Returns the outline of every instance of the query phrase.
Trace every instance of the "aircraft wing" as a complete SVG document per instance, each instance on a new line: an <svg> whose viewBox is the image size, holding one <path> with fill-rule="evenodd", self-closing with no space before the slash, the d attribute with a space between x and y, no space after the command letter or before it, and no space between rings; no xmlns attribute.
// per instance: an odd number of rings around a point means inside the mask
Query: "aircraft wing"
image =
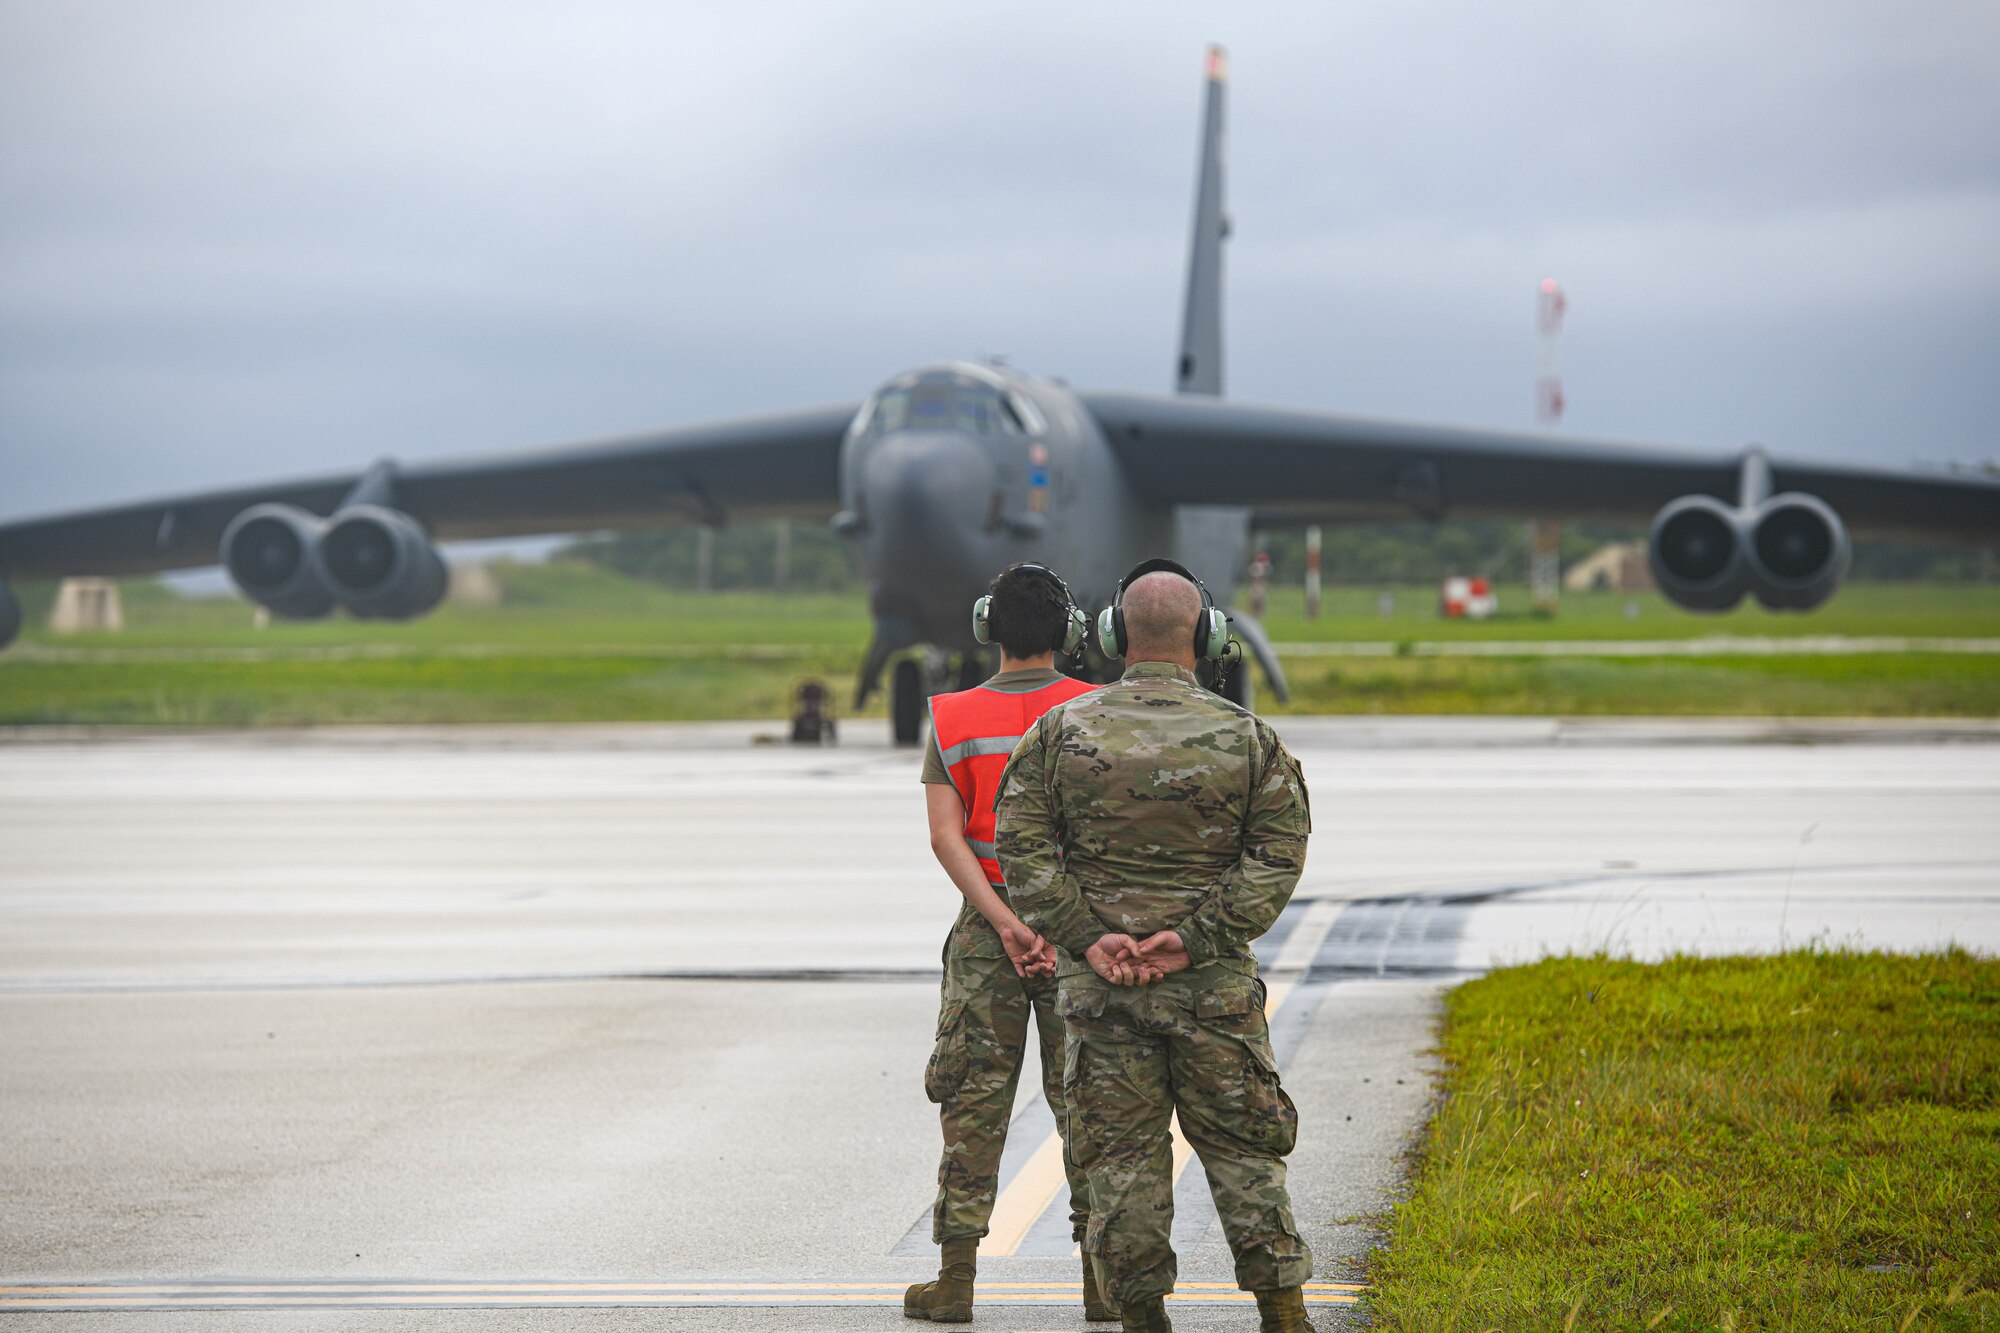
<svg viewBox="0 0 2000 1333"><path fill-rule="evenodd" d="M1649 519L1662 505L1684 494L1705 493L1732 503L1737 499L1742 452L1687 450L1547 433L1509 432L1243 405L1212 399L1131 393L1082 394L1137 491L1155 502L1250 506L1269 525L1345 519L1500 517ZM2000 477L1906 471L1772 458L1772 491L1807 491L1830 505L1853 531L1869 536L1976 545L2000 545Z"/></svg>
<svg viewBox="0 0 2000 1333"><path fill-rule="evenodd" d="M435 539L444 540L651 526L685 519L719 523L734 518L828 515L837 509L839 442L860 404L849 404L470 460L387 467L388 503L418 519ZM243 487L0 524L0 574L19 579L73 575L131 575L216 564L221 533L239 512L264 501L290 504L325 516L369 473L358 472L293 482Z"/></svg>

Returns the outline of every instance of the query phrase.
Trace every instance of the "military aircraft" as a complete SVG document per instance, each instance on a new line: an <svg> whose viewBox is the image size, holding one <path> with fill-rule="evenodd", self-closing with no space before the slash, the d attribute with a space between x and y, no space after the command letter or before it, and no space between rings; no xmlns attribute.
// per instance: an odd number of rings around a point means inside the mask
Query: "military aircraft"
<svg viewBox="0 0 2000 1333"><path fill-rule="evenodd" d="M828 518L853 544L867 582L874 633L857 689L863 702L893 659L891 716L898 741L917 741L924 694L944 684L954 656L962 680L982 669L968 608L997 569L1030 558L1062 570L1092 612L1107 604L1119 574L1143 558L1168 552L1196 572L1226 609L1247 561L1252 525L1447 515L1650 519L1650 564L1665 596L1692 610L1724 610L1751 594L1768 607L1805 611L1834 594L1849 564L1850 532L1982 545L2000 543L2000 481L1769 457L1760 449L1701 452L1547 434L1501 432L1223 402L1222 320L1224 52L1210 50L1176 395L1085 391L1005 366L950 362L900 373L863 401L491 457L403 466L385 459L357 473L196 494L0 525L0 579L142 574L221 563L245 595L280 617L421 617L441 600L448 578L436 541L783 516ZM1268 638L1252 618L1232 609L1233 630L1282 699L1286 681ZM20 605L0 581L0 645L18 632ZM1236 672L1225 688L1243 696L1249 673Z"/></svg>

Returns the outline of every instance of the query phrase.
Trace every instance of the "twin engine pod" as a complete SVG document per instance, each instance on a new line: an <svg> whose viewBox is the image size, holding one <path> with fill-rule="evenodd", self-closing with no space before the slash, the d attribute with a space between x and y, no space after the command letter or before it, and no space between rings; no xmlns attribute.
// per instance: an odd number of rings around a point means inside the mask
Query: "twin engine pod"
<svg viewBox="0 0 2000 1333"><path fill-rule="evenodd" d="M243 593L282 618L312 619L327 615L336 604L361 618L408 619L428 613L442 599L448 584L446 564L415 520L400 511L370 504L351 504L325 519L288 504L260 504L240 513L223 532L221 560Z"/></svg>
<svg viewBox="0 0 2000 1333"><path fill-rule="evenodd" d="M366 503L340 509L330 520L314 551L318 574L344 608L357 617L402 620L426 614L441 601L449 585L446 564L415 520L400 511Z"/></svg>
<svg viewBox="0 0 2000 1333"><path fill-rule="evenodd" d="M220 542L221 561L243 594L280 617L311 620L328 614L336 603L332 592L319 575L312 555L328 521L294 506L266 502L242 511L227 526Z"/></svg>
<svg viewBox="0 0 2000 1333"><path fill-rule="evenodd" d="M1820 605L1838 589L1851 560L1851 543L1838 514L1815 496L1793 492L1774 495L1749 508L1738 508L1709 495L1684 496L1666 504L1654 518L1650 532L1648 561L1662 593L1679 605L1693 610L1727 610L1751 592L1765 608L1804 611Z"/></svg>

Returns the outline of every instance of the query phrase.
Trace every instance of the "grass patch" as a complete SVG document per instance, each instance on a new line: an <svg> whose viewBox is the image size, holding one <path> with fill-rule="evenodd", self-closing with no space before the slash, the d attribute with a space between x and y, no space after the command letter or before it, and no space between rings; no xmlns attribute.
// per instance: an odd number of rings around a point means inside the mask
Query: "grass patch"
<svg viewBox="0 0 2000 1333"><path fill-rule="evenodd" d="M1389 1244L1374 1263L1373 1318L1387 1330L2000 1329L2000 963L1961 952L1922 956L1806 951L1768 958L1676 959L1659 965L1570 957L1496 972L1452 991L1443 1024L1444 1100L1428 1132L1411 1199L1396 1208Z"/></svg>
<svg viewBox="0 0 2000 1333"><path fill-rule="evenodd" d="M792 692L806 678L830 683L843 705L850 697L852 661L809 651L752 657L700 656L669 658L612 651L587 655L506 653L463 657L416 653L385 659L273 659L252 661L21 663L0 667L0 724L134 724L176 726L269 726L341 724L675 721L790 717ZM864 714L882 714L879 697Z"/></svg>
<svg viewBox="0 0 2000 1333"><path fill-rule="evenodd" d="M1260 694L1259 710L1275 714L1428 714L1770 716L1993 716L2000 713L2000 655L1908 653L1859 655L1686 658L1300 658L1286 663L1294 700L1283 706Z"/></svg>
<svg viewBox="0 0 2000 1333"><path fill-rule="evenodd" d="M274 621L261 629L254 624L255 607L236 597L182 597L154 580L120 582L127 627L121 632L55 636L46 629L43 617L29 614L21 645L120 653L150 648L241 649L280 653L334 647L365 647L413 651L470 645L513 646L540 651L601 648L758 643L851 649L857 659L871 633L864 594L696 593L672 590L578 563L559 561L542 564L497 564L493 568L504 598L497 606L448 601L427 617L405 622L363 621L338 614L316 621Z"/></svg>
<svg viewBox="0 0 2000 1333"><path fill-rule="evenodd" d="M653 721L788 717L791 691L808 677L830 684L841 717L871 628L863 594L691 593L632 579L577 562L495 566L501 605L448 603L428 618L402 624L332 618L255 627L250 605L235 598L186 598L151 580L121 584L128 629L118 634L55 636L42 627L51 588L23 589L31 620L17 648L0 656L0 724L287 725L321 723ZM1263 707L1271 713L1818 716L2000 716L2000 655L1883 654L1862 656L1685 659L1299 657L1286 662L1296 701L1282 709L1262 690ZM1974 585L1895 587L1861 585L1813 616L1781 616L1745 609L1724 617L1694 617L1641 597L1642 620L1626 621L1623 594L1572 595L1557 619L1522 616L1475 625L1438 619L1429 589L1400 589L1392 617L1378 616L1372 591L1330 590L1324 619L1269 618L1280 641L1681 637L1715 632L2000 635L2000 589ZM1280 613L1297 590L1272 592Z"/></svg>
<svg viewBox="0 0 2000 1333"><path fill-rule="evenodd" d="M1724 614L1696 614L1680 609L1656 593L1564 593L1557 616L1535 615L1526 585L1499 586L1500 613L1487 621L1447 620L1436 614L1436 588L1330 588L1324 593L1320 618L1305 620L1301 588L1272 588L1264 625L1276 641L1411 640L1445 641L1635 639L1686 639L1720 635L1747 637L1851 636L2000 637L2000 584L1876 584L1846 584L1830 601L1810 613L1772 612L1749 599ZM1394 607L1384 616L1378 600L1387 591Z"/></svg>

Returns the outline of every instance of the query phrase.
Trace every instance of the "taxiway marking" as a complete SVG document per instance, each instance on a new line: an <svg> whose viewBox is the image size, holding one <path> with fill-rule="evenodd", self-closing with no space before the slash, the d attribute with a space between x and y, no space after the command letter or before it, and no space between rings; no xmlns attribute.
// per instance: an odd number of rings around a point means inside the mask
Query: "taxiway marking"
<svg viewBox="0 0 2000 1333"><path fill-rule="evenodd" d="M1555 640L1335 641L1280 642L1273 645L1280 658L1305 657L1676 657L1830 655L1930 653L1984 655L2000 654L2000 638L1900 636L1745 636L1721 635L1682 639L1626 640L1598 639Z"/></svg>
<svg viewBox="0 0 2000 1333"><path fill-rule="evenodd" d="M303 1281L125 1282L0 1285L0 1311L122 1309L256 1308L444 1308L614 1306L787 1306L900 1305L907 1282L533 1282ZM989 1305L1047 1305L1079 1303L1081 1282L981 1282L978 1300ZM1229 1283L1182 1283L1170 1300L1183 1305L1248 1303L1255 1298ZM1352 1304L1367 1288L1360 1283L1314 1282L1304 1288L1307 1303Z"/></svg>

